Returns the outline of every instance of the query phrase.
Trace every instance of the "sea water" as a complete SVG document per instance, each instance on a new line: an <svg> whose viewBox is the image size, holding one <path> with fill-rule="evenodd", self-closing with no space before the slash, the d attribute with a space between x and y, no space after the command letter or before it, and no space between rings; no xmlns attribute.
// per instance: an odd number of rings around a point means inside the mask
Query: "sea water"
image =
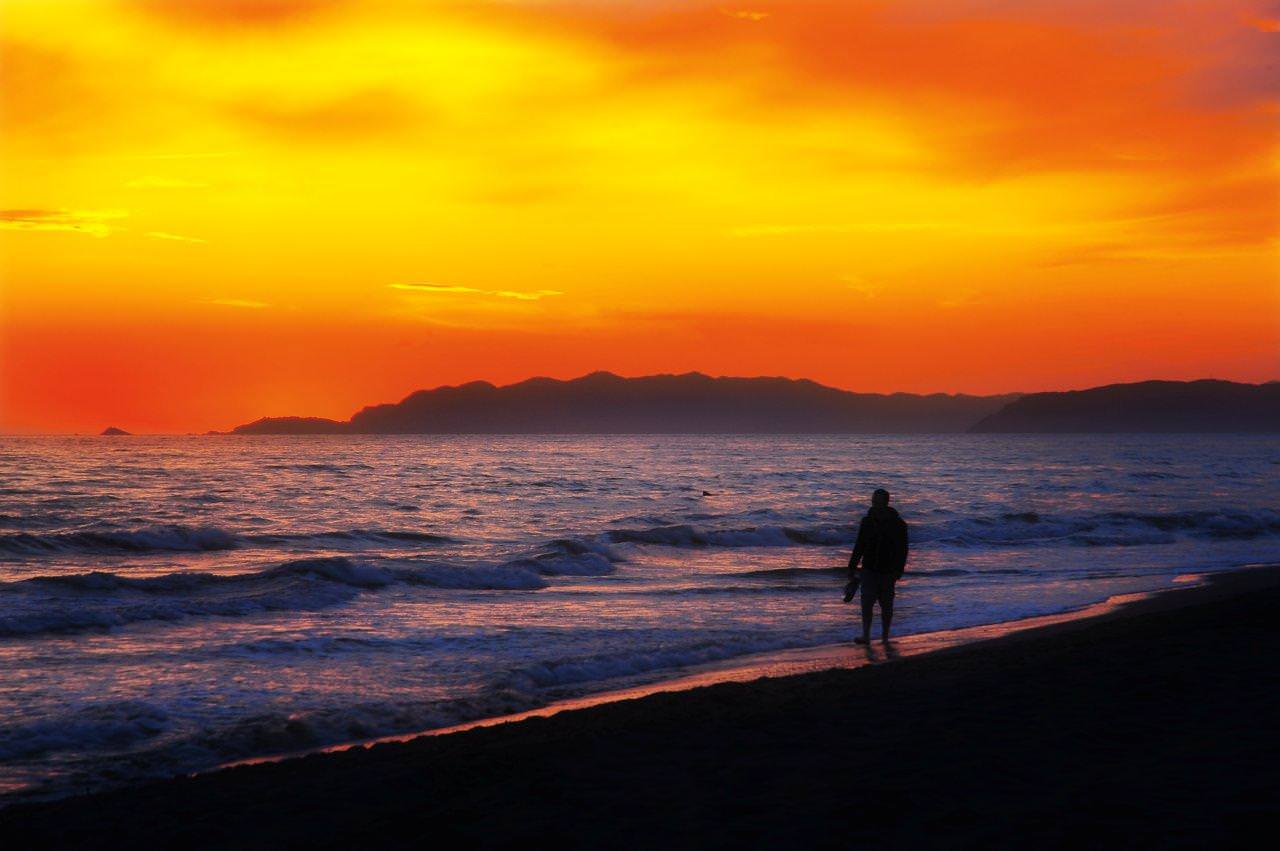
<svg viewBox="0 0 1280 851"><path fill-rule="evenodd" d="M911 559L899 592L897 630L904 635L1069 610L1119 594L1166 587L1180 573L1280 560L1280 439L1242 436L645 436L133 437L10 437L0 444L0 802L81 791L204 769L229 761L430 728L534 707L559 698L670 676L682 668L763 651L847 641L855 634L856 607L842 604L843 567L871 489L885 486L911 527Z"/></svg>

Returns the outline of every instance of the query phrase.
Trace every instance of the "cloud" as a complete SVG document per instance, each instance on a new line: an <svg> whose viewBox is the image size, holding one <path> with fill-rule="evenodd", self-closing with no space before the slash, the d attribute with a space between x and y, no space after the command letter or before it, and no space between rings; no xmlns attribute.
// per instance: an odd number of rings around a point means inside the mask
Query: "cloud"
<svg viewBox="0 0 1280 851"><path fill-rule="evenodd" d="M562 295L562 292L553 290L521 291L499 290L491 293L498 297L534 301L539 300L545 297L552 297Z"/></svg>
<svg viewBox="0 0 1280 851"><path fill-rule="evenodd" d="M207 240L199 238L186 236L158 231L146 232L146 236L157 239L202 244L207 243Z"/></svg>
<svg viewBox="0 0 1280 851"><path fill-rule="evenodd" d="M154 176L145 176L127 181L124 185L129 188L144 189L182 189L207 187L208 184L183 179Z"/></svg>
<svg viewBox="0 0 1280 851"><path fill-rule="evenodd" d="M101 238L124 229L110 223L129 215L125 210L75 211L60 209L12 209L0 211L0 228L16 230L39 231L58 231L82 233Z"/></svg>
<svg viewBox="0 0 1280 851"><path fill-rule="evenodd" d="M53 232L66 232L81 233L101 238L127 229L113 223L128 216L128 212L123 210L77 211L61 209L11 209L0 211L0 229ZM143 234L150 238L191 243L207 243L205 239L160 231L150 231Z"/></svg>
<svg viewBox="0 0 1280 851"><path fill-rule="evenodd" d="M1256 0L1189 0L1175 4L1153 0L902 0L890 4L874 0L756 0L751 12L772 15L767 26L745 26L725 8L704 2L627 7L627 12L566 12L568 24L632 57L651 80L706 79L737 81L738 103L767 111L835 108L892 110L928 134L940 163L958 175L1020 174L1056 170L1132 171L1138 168L1196 173L1228 163L1265 167L1274 149L1273 120L1257 114L1260 101L1276 102L1275 33L1267 31L1275 14L1246 16ZM1137 151L1141 161L1122 155Z"/></svg>
<svg viewBox="0 0 1280 851"><path fill-rule="evenodd" d="M395 283L387 286L393 289L429 294L452 295L471 295L519 300L524 301L536 301L544 298L564 295L561 291L543 289L531 291L499 290L487 290L469 287L452 285L420 284L411 284Z"/></svg>
<svg viewBox="0 0 1280 851"><path fill-rule="evenodd" d="M942 229L952 226L944 222L923 221L919 222L903 222L886 221L882 222L848 223L763 224L738 227L726 230L725 234L731 237L744 238L793 235L802 234L827 234L901 232Z"/></svg>
<svg viewBox="0 0 1280 851"><path fill-rule="evenodd" d="M221 151L223 152L190 152L137 154L115 155L104 157L104 159L123 160L176 160L199 159L216 159L237 156L235 152Z"/></svg>
<svg viewBox="0 0 1280 851"><path fill-rule="evenodd" d="M402 290L444 294L448 293L467 294L479 294L486 291L474 288L460 286L425 284L407 284L396 283L388 285L390 288Z"/></svg>
<svg viewBox="0 0 1280 851"><path fill-rule="evenodd" d="M263 309L271 306L270 304L258 301L241 299L223 298L209 300L207 303L214 305L246 309Z"/></svg>
<svg viewBox="0 0 1280 851"><path fill-rule="evenodd" d="M344 0L135 0L135 5L157 17L177 25L184 25L204 30L210 27L235 28L270 28L299 24L321 13L343 5Z"/></svg>
<svg viewBox="0 0 1280 851"><path fill-rule="evenodd" d="M1199 261L1212 261L1255 256L1256 251L1247 246L1172 248L1151 247L1135 242L1107 242L1090 245L1085 245L1052 254L1039 264L1043 268L1052 269L1082 265L1095 266L1102 264L1150 263L1155 262L1180 264Z"/></svg>
<svg viewBox="0 0 1280 851"><path fill-rule="evenodd" d="M86 113L93 113L97 122L108 123L116 118L117 103L109 91L105 91L81 57L72 52L55 49L42 44L6 37L0 39L0 54L3 58L0 88L0 115L6 135L14 136L16 131L32 132L43 138L53 137L63 144L87 134L82 119Z"/></svg>
<svg viewBox="0 0 1280 851"><path fill-rule="evenodd" d="M418 124L423 117L423 110L420 104L409 96L386 88L377 87L363 89L324 100L305 102L284 102L274 98L251 97L232 104L227 108L232 117L257 128L284 135L310 138L357 139L410 129Z"/></svg>
<svg viewBox="0 0 1280 851"><path fill-rule="evenodd" d="M971 307L982 303L985 299L985 295L974 288L964 288L956 291L947 297L942 299L937 302L938 307L949 310Z"/></svg>
<svg viewBox="0 0 1280 851"><path fill-rule="evenodd" d="M885 291L885 284L872 281L858 275L844 275L841 279L845 284L847 289L858 293L867 299L873 299L878 297Z"/></svg>

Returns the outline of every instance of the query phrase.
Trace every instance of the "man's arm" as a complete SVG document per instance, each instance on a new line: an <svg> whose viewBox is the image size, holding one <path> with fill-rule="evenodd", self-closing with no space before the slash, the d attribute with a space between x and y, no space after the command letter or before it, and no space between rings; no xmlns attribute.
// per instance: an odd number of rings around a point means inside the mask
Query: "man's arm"
<svg viewBox="0 0 1280 851"><path fill-rule="evenodd" d="M860 523L855 545L850 558L848 566L849 579L853 579L859 563L863 556L865 549L866 527L865 517Z"/></svg>
<svg viewBox="0 0 1280 851"><path fill-rule="evenodd" d="M909 555L909 525L903 520L902 527L903 564L903 569L905 572L905 568Z"/></svg>

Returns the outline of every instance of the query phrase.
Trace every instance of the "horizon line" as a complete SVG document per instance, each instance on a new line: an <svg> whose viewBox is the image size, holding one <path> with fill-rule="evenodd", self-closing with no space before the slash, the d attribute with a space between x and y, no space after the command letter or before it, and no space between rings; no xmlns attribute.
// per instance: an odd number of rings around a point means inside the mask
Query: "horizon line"
<svg viewBox="0 0 1280 851"><path fill-rule="evenodd" d="M637 380L649 378L676 378L694 376L717 380L780 380L794 382L807 382L821 387L859 395L882 396L939 396L983 398L1006 396L1024 396L1048 393L1068 393L1147 383L1170 383L1185 384L1213 381L1257 387L1280 382L1280 376L1256 382L1206 376L1188 379L1148 378L1058 389L985 393L975 393L959 391L866 391L836 386L805 377L798 378L782 375L715 375L698 370L624 375L604 368L583 373L570 378L558 378L540 374L502 384L483 379L478 379L411 390L396 401L368 403L343 420L307 414L265 414L240 425L271 419L316 419L339 423L349 422L354 415L365 408L398 404L418 393L460 388L478 384L487 385L495 389L504 389L540 380L564 384L599 375L625 380ZM101 437L104 430L121 427L109 422L98 431L13 431L0 428L0 437ZM232 432L209 428L203 431L126 431L126 436L213 436L228 435ZM468 431L457 434L474 434Z"/></svg>

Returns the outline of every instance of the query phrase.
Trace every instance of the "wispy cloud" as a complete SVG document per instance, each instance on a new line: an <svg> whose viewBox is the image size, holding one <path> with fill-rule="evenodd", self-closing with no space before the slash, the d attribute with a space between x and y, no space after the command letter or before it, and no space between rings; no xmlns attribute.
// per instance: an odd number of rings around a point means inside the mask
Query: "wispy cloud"
<svg viewBox="0 0 1280 851"><path fill-rule="evenodd" d="M937 301L939 307L945 309L957 309L970 307L982 303L985 299L985 295L974 288L965 288L956 291L947 297Z"/></svg>
<svg viewBox="0 0 1280 851"><path fill-rule="evenodd" d="M1207 261L1249 257L1256 254L1256 248L1251 245L1245 245L1233 248L1215 246L1164 249L1136 243L1108 242L1081 246L1052 254L1039 264L1043 268L1054 268L1087 265L1159 262L1182 263L1192 261ZM1273 243L1275 247L1280 247L1280 243Z"/></svg>
<svg viewBox="0 0 1280 851"><path fill-rule="evenodd" d="M766 12L747 10L739 10L727 9L721 8L721 13L732 18L754 22L760 22L770 17L770 13Z"/></svg>
<svg viewBox="0 0 1280 851"><path fill-rule="evenodd" d="M158 231L146 232L146 236L157 239L183 242L205 244L207 240L199 238Z"/></svg>
<svg viewBox="0 0 1280 851"><path fill-rule="evenodd" d="M104 155L99 159L122 160L181 160L204 159L217 159L236 156L236 152L222 151L213 152L190 152L134 154Z"/></svg>
<svg viewBox="0 0 1280 851"><path fill-rule="evenodd" d="M125 186L129 188L146 189L177 189L204 188L208 184L183 179L154 176L145 176L126 181Z"/></svg>
<svg viewBox="0 0 1280 851"><path fill-rule="evenodd" d="M209 304L227 307L250 309L260 309L270 307L270 304L258 301L242 299L223 298L212 299L207 302Z"/></svg>
<svg viewBox="0 0 1280 851"><path fill-rule="evenodd" d="M314 102L279 101L255 97L227 105L228 114L256 128L290 137L337 141L376 137L410 130L419 125L425 116L422 105L408 95L389 88L369 88Z"/></svg>
<svg viewBox="0 0 1280 851"><path fill-rule="evenodd" d="M12 209L0 211L0 228L17 230L78 232L102 238L123 229L111 223L127 216L127 210L76 211L61 209Z"/></svg>
<svg viewBox="0 0 1280 851"><path fill-rule="evenodd" d="M563 295L561 291L550 290L520 291L501 290L490 293L498 297L532 301L540 300L545 297L551 297Z"/></svg>
<svg viewBox="0 0 1280 851"><path fill-rule="evenodd" d="M530 291L500 290L490 290L454 285L443 285L423 283L394 283L387 286L393 289L429 294L446 295L470 295L530 301L536 301L544 298L564 295L561 291L543 289Z"/></svg>
<svg viewBox="0 0 1280 851"><path fill-rule="evenodd" d="M415 284L393 283L388 286L393 289L440 294L479 294L486 291L468 287L448 285L424 284Z"/></svg>
<svg viewBox="0 0 1280 851"><path fill-rule="evenodd" d="M742 238L812 234L835 234L865 232L870 233L933 230L949 227L947 223L926 221L916 222L902 222L887 221L870 223L825 223L769 224L750 225L728 229L725 234L732 237Z"/></svg>
<svg viewBox="0 0 1280 851"><path fill-rule="evenodd" d="M170 0L135 0L136 5L172 25L192 27L204 33L213 27L232 29L275 29L298 24L327 10L335 9L347 4L350 0L183 0L175 3Z"/></svg>
<svg viewBox="0 0 1280 851"><path fill-rule="evenodd" d="M873 299L881 295L885 288L885 284L871 281L861 276L855 275L845 275L841 279L845 284L848 289L858 293L868 299Z"/></svg>

